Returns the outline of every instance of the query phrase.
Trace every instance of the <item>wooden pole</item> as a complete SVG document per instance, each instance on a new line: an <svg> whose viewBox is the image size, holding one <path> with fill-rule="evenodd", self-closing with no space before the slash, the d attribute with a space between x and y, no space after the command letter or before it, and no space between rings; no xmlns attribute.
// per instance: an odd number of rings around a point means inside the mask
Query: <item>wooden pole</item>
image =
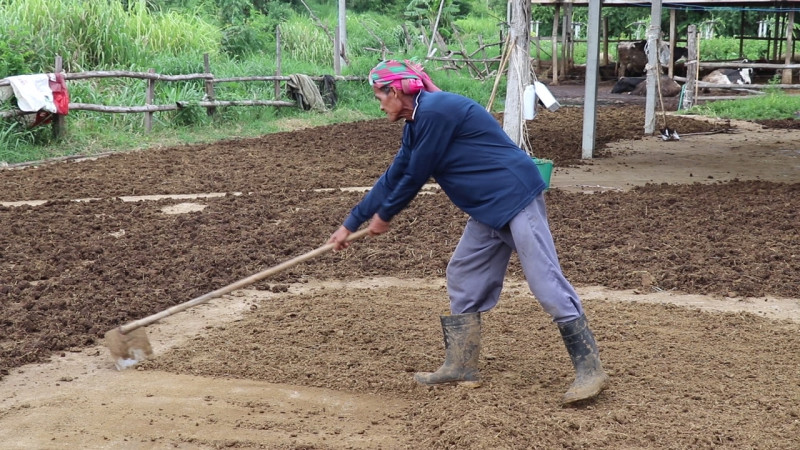
<svg viewBox="0 0 800 450"><path fill-rule="evenodd" d="M281 76L281 56L282 58L281 49L281 34L280 27L279 24L276 28L276 65L275 76ZM274 83L274 98L277 102L281 97L281 90L280 81L276 79Z"/></svg>
<svg viewBox="0 0 800 450"><path fill-rule="evenodd" d="M478 39L481 53L481 56L484 61L483 62L486 75L489 76L491 71L488 63L487 60L486 48L483 41L482 36L483 35L478 35ZM501 50L502 52L502 47Z"/></svg>
<svg viewBox="0 0 800 450"><path fill-rule="evenodd" d="M408 30L406 23L405 22L401 24L401 27L404 33L405 39L405 53L409 53L412 49L413 45L413 43Z"/></svg>
<svg viewBox="0 0 800 450"><path fill-rule="evenodd" d="M608 16L602 18L602 27L603 49L603 65L609 65L609 53L608 30ZM590 8L592 6L590 3Z"/></svg>
<svg viewBox="0 0 800 450"><path fill-rule="evenodd" d="M155 80L153 79L148 79L147 83L147 87L145 103L147 105L152 105L154 100L155 94L154 96ZM152 132L152 125L153 111L147 111L144 115L144 125L146 134ZM150 68L147 73L155 73L155 68Z"/></svg>
<svg viewBox="0 0 800 450"><path fill-rule="evenodd" d="M573 25L572 17L573 13L573 6L570 2L567 6L567 11L565 15L566 22L565 27L565 43L564 41L565 55L564 61L565 66L564 75L566 75L572 67L574 67L573 55L574 51L573 44L574 46Z"/></svg>
<svg viewBox="0 0 800 450"><path fill-rule="evenodd" d="M497 71L495 79L486 108L487 111L491 112L497 89L500 79L502 76L506 64L509 57L510 50L510 46L509 42L511 34L507 33L505 39L504 44L501 46L502 52L498 70Z"/></svg>
<svg viewBox="0 0 800 450"><path fill-rule="evenodd" d="M338 50L341 44L339 40L340 38L339 31L337 26L334 32L333 55L334 74L338 76L341 75L341 58Z"/></svg>
<svg viewBox="0 0 800 450"><path fill-rule="evenodd" d="M776 26L775 35L776 44L775 47L776 52L775 55L775 61L778 61L783 50L783 41L780 32L784 27L785 23L785 18L781 13L776 13L778 18L778 25Z"/></svg>
<svg viewBox="0 0 800 450"><path fill-rule="evenodd" d="M341 60L339 66L343 66L347 65L347 60L346 47L347 41L346 18L346 0L339 0L338 7L338 26L336 34L338 38L338 44L336 47L338 51L338 55ZM337 72L337 76L342 73Z"/></svg>
<svg viewBox="0 0 800 450"><path fill-rule="evenodd" d="M64 115L54 114L54 117L52 121L52 134L53 138L57 140L62 139L66 132L66 121ZM61 73L63 70L63 60L60 55L56 55L54 65L54 73Z"/></svg>
<svg viewBox="0 0 800 450"><path fill-rule="evenodd" d="M552 85L558 85L559 74L558 67L559 63L558 54L558 28L560 21L560 4L556 4L554 13L552 34L551 38L552 52L551 62L552 80Z"/></svg>
<svg viewBox="0 0 800 450"><path fill-rule="evenodd" d="M213 102L215 99L215 92L213 80L209 79L205 81L205 94L207 100ZM204 62L204 73L211 74L210 65L210 61L209 54L205 53L203 56ZM216 111L216 107L207 107L207 116L213 116Z"/></svg>
<svg viewBox="0 0 800 450"><path fill-rule="evenodd" d="M744 59L744 49L743 51L744 43L744 37L745 15L745 11L743 8L740 12L740 19L739 42L739 57Z"/></svg>
<svg viewBox="0 0 800 450"><path fill-rule="evenodd" d="M772 56L771 61L777 61L778 53L778 45L780 25L780 12L775 13L774 29L772 34L773 46L772 52Z"/></svg>
<svg viewBox="0 0 800 450"><path fill-rule="evenodd" d="M564 13L562 20L561 38L560 42L561 46L560 51L561 51L560 58L560 77L565 78L567 71L567 62L568 54L567 52L568 48L567 39L568 16L568 6L565 6Z"/></svg>
<svg viewBox="0 0 800 450"><path fill-rule="evenodd" d="M446 0L441 0L438 11L432 31L431 37L426 55L427 57L433 56L431 53L433 44L435 40L436 35L438 31L438 27L444 4Z"/></svg>
<svg viewBox="0 0 800 450"><path fill-rule="evenodd" d="M792 63L794 47L793 41L794 11L790 11L787 13L786 28L786 41L784 63L788 65ZM782 73L782 84L792 84L792 69L784 69Z"/></svg>
<svg viewBox="0 0 800 450"><path fill-rule="evenodd" d="M530 152L525 133L525 121L523 117L523 91L526 85L530 83L530 23L531 9L529 0L513 0L511 3L512 7L510 35L510 53L508 63L506 99L505 104L503 123L503 128L506 133L517 145Z"/></svg>
<svg viewBox="0 0 800 450"><path fill-rule="evenodd" d="M670 54L668 71L668 75L671 79L674 75L675 55L676 44L677 46L676 31L676 9L670 9L670 19L669 32L670 36L669 40L670 50Z"/></svg>
<svg viewBox="0 0 800 450"><path fill-rule="evenodd" d="M535 69L537 73L540 71L541 63L540 64L541 58L541 42L539 34L539 27L537 21L536 34L534 40L536 48L536 52Z"/></svg>
<svg viewBox="0 0 800 450"><path fill-rule="evenodd" d="M688 26L687 35L687 45L688 49L687 62L687 80L683 88L683 97L681 105L681 109L687 110L694 106L695 98L695 91L696 81L698 77L699 69L699 58L697 41L697 26L693 24Z"/></svg>

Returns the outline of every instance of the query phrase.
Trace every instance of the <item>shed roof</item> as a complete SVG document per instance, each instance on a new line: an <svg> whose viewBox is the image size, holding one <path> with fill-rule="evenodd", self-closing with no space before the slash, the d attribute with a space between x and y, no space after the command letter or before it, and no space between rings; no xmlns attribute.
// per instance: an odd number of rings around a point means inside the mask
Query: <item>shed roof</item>
<svg viewBox="0 0 800 450"><path fill-rule="evenodd" d="M771 10L782 10L786 11L793 10L800 11L800 0L662 0L662 7L675 9L676 8L702 8L738 7L757 8ZM650 7L652 2L645 1L623 0L602 0L602 6L635 6ZM575 6L589 6L589 0L531 0L532 4L543 5L571 4Z"/></svg>

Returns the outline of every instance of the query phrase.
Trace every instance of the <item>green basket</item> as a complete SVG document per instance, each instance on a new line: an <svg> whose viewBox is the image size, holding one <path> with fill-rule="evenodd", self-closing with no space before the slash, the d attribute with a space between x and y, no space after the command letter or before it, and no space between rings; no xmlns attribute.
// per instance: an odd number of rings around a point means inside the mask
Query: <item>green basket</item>
<svg viewBox="0 0 800 450"><path fill-rule="evenodd" d="M533 159L546 185L546 189L549 189L550 185L550 181L553 169L553 161L548 159L540 159L534 157Z"/></svg>

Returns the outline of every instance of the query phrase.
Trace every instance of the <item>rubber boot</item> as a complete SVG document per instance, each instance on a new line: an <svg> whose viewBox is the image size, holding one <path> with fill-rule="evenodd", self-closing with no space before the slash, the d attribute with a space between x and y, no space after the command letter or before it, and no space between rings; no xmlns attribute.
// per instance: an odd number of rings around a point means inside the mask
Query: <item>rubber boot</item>
<svg viewBox="0 0 800 450"><path fill-rule="evenodd" d="M478 366L480 349L481 330L480 313L469 313L456 315L441 316L441 322L443 330L445 347L445 360L442 366L435 372L419 372L414 375L414 380L423 385L435 385L453 383L457 383L462 386L475 388L481 385Z"/></svg>
<svg viewBox="0 0 800 450"><path fill-rule="evenodd" d="M579 318L567 323L557 324L576 372L576 378L572 385L564 395L562 401L565 405L591 399L597 396L604 389L609 379L602 366L594 336L589 327L585 314Z"/></svg>

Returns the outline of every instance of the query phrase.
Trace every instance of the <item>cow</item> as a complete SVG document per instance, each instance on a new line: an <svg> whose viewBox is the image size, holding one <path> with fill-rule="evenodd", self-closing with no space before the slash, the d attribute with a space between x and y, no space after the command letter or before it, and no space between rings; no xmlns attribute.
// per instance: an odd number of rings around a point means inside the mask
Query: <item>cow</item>
<svg viewBox="0 0 800 450"><path fill-rule="evenodd" d="M617 77L620 78L628 76L633 76L637 77L645 74L645 68L648 61L646 40L640 40L641 41L623 42L619 43L617 47ZM661 65L665 66L669 64L670 52L670 45L664 42L661 42L658 53L658 58ZM688 57L688 49L684 47L675 47L674 61Z"/></svg>
<svg viewBox="0 0 800 450"><path fill-rule="evenodd" d="M638 85L646 80L646 77L621 77L614 85L612 88L611 93L615 94L628 93L634 90Z"/></svg>
<svg viewBox="0 0 800 450"><path fill-rule="evenodd" d="M717 69L702 78L702 81L717 84L731 85L736 84L742 85L747 84L751 84L752 68L745 68L743 69Z"/></svg>
<svg viewBox="0 0 800 450"><path fill-rule="evenodd" d="M681 86L667 75L660 75L659 85L662 98L663 97L673 97L678 95L681 90ZM647 82L639 83L629 95L645 96L647 92Z"/></svg>
<svg viewBox="0 0 800 450"><path fill-rule="evenodd" d="M624 77L619 79L613 87L611 93L629 93L630 95L645 96L647 87L646 77ZM681 87L672 78L662 74L659 83L662 97L674 97L680 93Z"/></svg>
<svg viewBox="0 0 800 450"><path fill-rule="evenodd" d="M701 80L705 82L723 85L742 85L751 84L753 68L735 69L726 68L722 69L717 69L706 75ZM705 86L702 90L703 93L710 93L711 89Z"/></svg>

